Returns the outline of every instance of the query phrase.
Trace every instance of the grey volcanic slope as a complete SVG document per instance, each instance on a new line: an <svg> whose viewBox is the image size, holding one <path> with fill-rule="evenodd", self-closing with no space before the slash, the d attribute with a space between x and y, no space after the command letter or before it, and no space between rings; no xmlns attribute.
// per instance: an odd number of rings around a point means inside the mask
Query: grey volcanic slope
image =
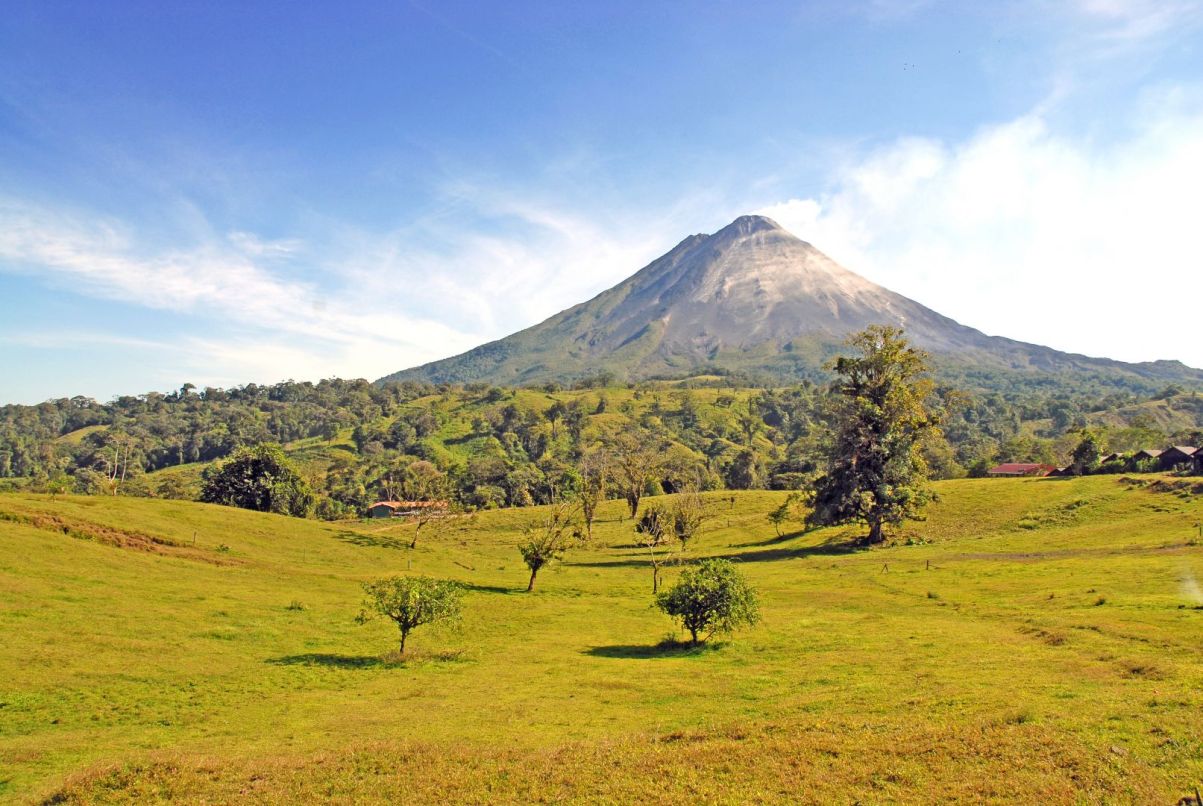
<svg viewBox="0 0 1203 806"><path fill-rule="evenodd" d="M456 356L393 374L380 380L418 380L440 383L484 382L507 385L570 380L604 371L629 380L735 370L782 381L821 376L823 362L836 352L846 337L874 323L902 326L912 342L933 353L940 367L958 376L1070 374L1141 385L1170 382L1203 385L1203 373L1172 361L1131 364L1071 354L981 333L848 271L771 220L761 216L743 216L713 235L694 235L618 285L535 326Z"/></svg>

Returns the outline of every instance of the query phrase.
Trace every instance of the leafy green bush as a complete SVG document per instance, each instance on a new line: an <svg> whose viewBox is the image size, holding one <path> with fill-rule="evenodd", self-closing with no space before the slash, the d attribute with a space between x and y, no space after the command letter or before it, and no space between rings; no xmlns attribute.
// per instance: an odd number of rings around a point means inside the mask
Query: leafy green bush
<svg viewBox="0 0 1203 806"><path fill-rule="evenodd" d="M680 621L681 625L690 632L692 643L697 644L717 634L727 634L741 626L751 626L759 621L759 607L755 592L731 562L719 559L710 559L684 571L675 587L656 596L656 606L670 616Z"/></svg>
<svg viewBox="0 0 1203 806"><path fill-rule="evenodd" d="M457 620L460 615L463 590L459 583L425 577L409 577L393 576L365 583L363 589L367 597L357 621L362 624L377 616L384 616L395 622L400 632L399 653L404 653L408 634L419 626L436 622Z"/></svg>

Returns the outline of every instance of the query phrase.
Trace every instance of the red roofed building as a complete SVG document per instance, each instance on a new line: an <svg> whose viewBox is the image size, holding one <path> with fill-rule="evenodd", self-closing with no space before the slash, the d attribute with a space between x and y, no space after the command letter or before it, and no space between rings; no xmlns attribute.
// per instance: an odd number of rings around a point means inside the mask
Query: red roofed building
<svg viewBox="0 0 1203 806"><path fill-rule="evenodd" d="M1048 475L1057 469L1052 465L1032 463L1004 463L987 470L987 476L1003 476L1020 477L1024 476L1041 477Z"/></svg>
<svg viewBox="0 0 1203 806"><path fill-rule="evenodd" d="M444 501L381 501L373 504L368 508L368 517L379 518L389 518L389 517L410 515L424 509L448 509L448 502Z"/></svg>

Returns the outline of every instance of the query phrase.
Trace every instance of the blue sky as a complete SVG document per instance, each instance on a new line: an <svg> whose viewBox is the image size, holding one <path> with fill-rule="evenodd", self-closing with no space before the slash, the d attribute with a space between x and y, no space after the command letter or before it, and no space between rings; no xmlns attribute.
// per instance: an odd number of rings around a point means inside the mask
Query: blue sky
<svg viewBox="0 0 1203 806"><path fill-rule="evenodd" d="M107 3L11 1L0 16L0 403L81 394L99 397L200 385L380 375L454 353L536 322L621 280L692 232L712 232L742 213L763 211L859 273L985 332L1126 360L1176 358L1203 367L1197 317L1151 313L1196 308L1203 282L1196 236L1203 183L1203 8L1192 0L1033 0L991 4L896 1L789 3Z"/></svg>

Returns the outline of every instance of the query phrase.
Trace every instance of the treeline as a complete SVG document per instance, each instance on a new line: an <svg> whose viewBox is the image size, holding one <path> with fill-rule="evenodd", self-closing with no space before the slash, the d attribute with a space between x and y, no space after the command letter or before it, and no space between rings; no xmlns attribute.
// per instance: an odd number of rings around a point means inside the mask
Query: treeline
<svg viewBox="0 0 1203 806"><path fill-rule="evenodd" d="M652 447L657 455L656 470L643 480L644 492L672 491L686 485L709 489L798 489L814 472L830 404L828 387L807 381L785 388L729 388L659 381L615 387L610 377L566 389L554 384L516 390L485 385L439 386L410 382L375 385L358 379L198 389L189 384L172 393L119 397L105 404L83 397L0 407L0 484L43 490L198 498L200 465L229 457L238 447L281 443L316 495L317 511L328 518L361 513L375 500L445 495L468 509L546 503L582 482L581 465L592 450L620 454L625 443ZM943 412L944 429L923 444L924 458L937 477L977 475L1002 460L1068 465L1088 426L1106 451L1129 451L1170 442L1201 444L1203 397L1171 388L1151 401L1113 390L1101 399L1058 387L1012 395L1001 393L964 394L948 386L938 386L932 403Z"/></svg>

